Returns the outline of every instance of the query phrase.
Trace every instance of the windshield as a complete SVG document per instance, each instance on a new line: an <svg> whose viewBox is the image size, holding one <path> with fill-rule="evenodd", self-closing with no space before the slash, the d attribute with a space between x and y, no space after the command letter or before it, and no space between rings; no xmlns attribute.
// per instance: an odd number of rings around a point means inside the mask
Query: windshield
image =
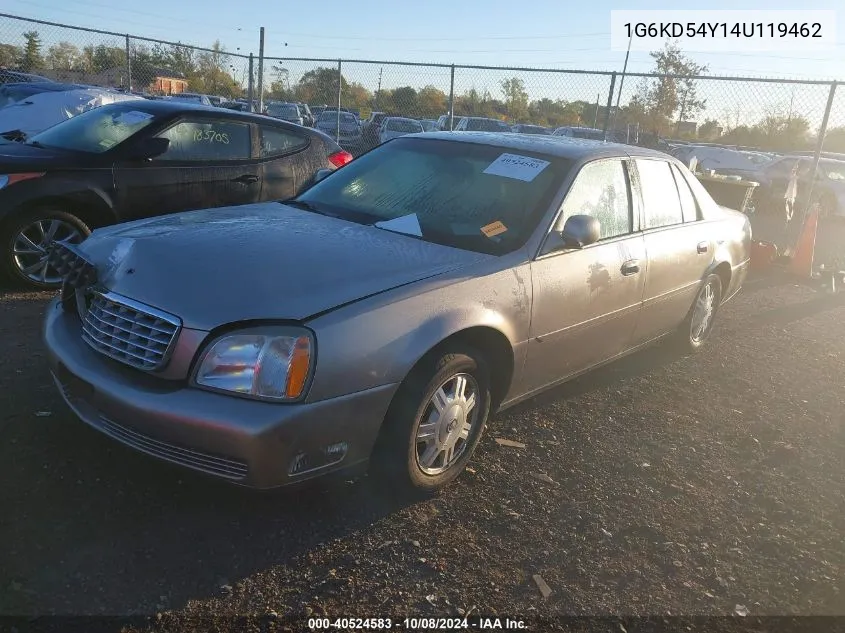
<svg viewBox="0 0 845 633"><path fill-rule="evenodd" d="M267 113L272 116L299 118L299 113L298 108L294 105L286 104L269 104L267 107Z"/></svg>
<svg viewBox="0 0 845 633"><path fill-rule="evenodd" d="M493 132L510 131L509 126L503 122L490 119L469 119L467 123L466 129L470 131L488 131Z"/></svg>
<svg viewBox="0 0 845 633"><path fill-rule="evenodd" d="M459 248L492 254L500 254L514 250L523 245L538 223L570 164L569 160L523 153L515 154L505 149L479 144L415 138L400 138L358 158L298 197L316 211L367 225L399 219L398 225L406 225L408 219L419 224L421 239Z"/></svg>
<svg viewBox="0 0 845 633"><path fill-rule="evenodd" d="M387 130L391 131L407 133L414 133L423 131L420 123L416 121L405 119L390 119L386 126Z"/></svg>
<svg viewBox="0 0 845 633"><path fill-rule="evenodd" d="M114 147L149 125L155 120L155 116L145 111L135 101L127 103L108 105L92 109L57 124L32 137L27 143L76 151L94 153L102 153Z"/></svg>
<svg viewBox="0 0 845 633"><path fill-rule="evenodd" d="M175 99L188 100L198 102L202 102L202 98L200 95L184 94L175 94L171 97Z"/></svg>

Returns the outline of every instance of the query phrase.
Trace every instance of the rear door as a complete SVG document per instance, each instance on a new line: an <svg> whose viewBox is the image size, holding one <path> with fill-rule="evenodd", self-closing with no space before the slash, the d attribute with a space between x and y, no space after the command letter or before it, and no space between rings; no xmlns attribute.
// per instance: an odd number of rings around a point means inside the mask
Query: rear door
<svg viewBox="0 0 845 633"><path fill-rule="evenodd" d="M258 200L261 187L258 161L254 158L252 125L248 122L226 119L195 118L189 115L180 119L156 136L170 139L170 147L164 154L150 161L117 164L115 171L115 177L118 199L124 219L132 219L196 209L245 204Z"/></svg>
<svg viewBox="0 0 845 633"><path fill-rule="evenodd" d="M634 337L635 344L643 343L668 332L681 324L690 309L702 278L712 262L714 248L709 231L703 225L701 214L694 197L677 167L664 160L647 158L638 158L633 161L636 175L635 186L641 201L645 246L648 259L642 314Z"/></svg>
<svg viewBox="0 0 845 633"><path fill-rule="evenodd" d="M645 249L634 212L625 162L620 159L606 159L588 163L582 168L566 196L554 229L561 231L568 217L578 214L590 215L599 219L602 231L600 241L580 249L560 250L540 255L531 265L534 296L530 338L524 385L526 392L539 389L620 354L630 346L640 313L645 273Z"/></svg>
<svg viewBox="0 0 845 633"><path fill-rule="evenodd" d="M317 154L316 148L309 151L310 141L309 135L278 126L263 123L258 125L259 145L259 170L261 178L260 200L279 200L293 197L313 176L317 169L328 167L325 159Z"/></svg>

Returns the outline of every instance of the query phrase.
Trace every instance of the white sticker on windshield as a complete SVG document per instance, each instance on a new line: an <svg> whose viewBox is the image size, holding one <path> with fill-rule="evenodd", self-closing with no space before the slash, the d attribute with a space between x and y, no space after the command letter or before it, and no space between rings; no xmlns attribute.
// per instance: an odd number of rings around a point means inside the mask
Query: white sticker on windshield
<svg viewBox="0 0 845 633"><path fill-rule="evenodd" d="M421 228L416 214L411 214L388 220L375 223L375 227L386 229L392 231L420 237L422 236Z"/></svg>
<svg viewBox="0 0 845 633"><path fill-rule="evenodd" d="M128 111L122 113L115 117L114 122L129 125L135 125L146 121L154 117L153 115L142 111Z"/></svg>
<svg viewBox="0 0 845 633"><path fill-rule="evenodd" d="M535 158L507 153L503 153L485 169L483 173L511 178L529 182L533 181L539 173L543 171L550 163L547 161Z"/></svg>

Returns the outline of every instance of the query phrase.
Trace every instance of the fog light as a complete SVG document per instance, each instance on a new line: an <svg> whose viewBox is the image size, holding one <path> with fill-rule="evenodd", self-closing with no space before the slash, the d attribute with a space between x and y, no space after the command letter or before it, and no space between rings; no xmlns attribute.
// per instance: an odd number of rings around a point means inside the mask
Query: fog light
<svg viewBox="0 0 845 633"><path fill-rule="evenodd" d="M301 452L296 455L291 462L289 469L289 476L297 476L331 466L336 464L344 459L348 451L348 442L338 442L325 446L322 450L311 453Z"/></svg>

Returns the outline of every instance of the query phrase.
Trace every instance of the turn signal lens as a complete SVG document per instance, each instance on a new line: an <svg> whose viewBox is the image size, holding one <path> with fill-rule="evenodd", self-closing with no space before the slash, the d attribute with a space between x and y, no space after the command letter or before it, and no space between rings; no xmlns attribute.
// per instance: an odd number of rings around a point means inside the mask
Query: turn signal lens
<svg viewBox="0 0 845 633"><path fill-rule="evenodd" d="M301 395L307 380L310 366L311 348L310 338L306 337L299 337L296 341L295 345L290 357L286 388L286 396L291 399L297 398Z"/></svg>

